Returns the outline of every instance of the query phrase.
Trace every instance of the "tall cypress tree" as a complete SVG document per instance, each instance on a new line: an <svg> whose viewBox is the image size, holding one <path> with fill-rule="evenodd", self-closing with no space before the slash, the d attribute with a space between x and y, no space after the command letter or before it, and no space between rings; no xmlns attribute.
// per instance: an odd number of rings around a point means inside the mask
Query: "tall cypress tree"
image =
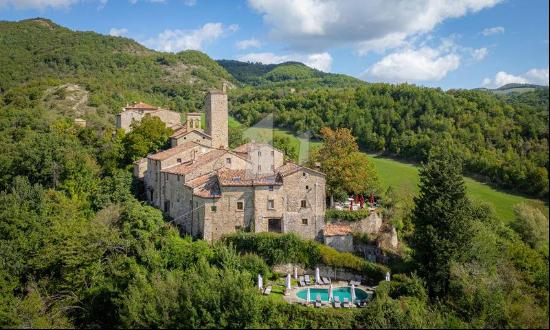
<svg viewBox="0 0 550 330"><path fill-rule="evenodd" d="M415 230L412 239L412 244L415 250L414 257L417 264L419 274L425 279L432 298L445 296L448 292L451 262L461 260L462 252L468 249L471 232L470 204L465 193L465 186L462 174L462 165L459 159L450 152L434 148L429 157L427 162L420 171L420 194L415 199L415 207L413 215Z"/></svg>

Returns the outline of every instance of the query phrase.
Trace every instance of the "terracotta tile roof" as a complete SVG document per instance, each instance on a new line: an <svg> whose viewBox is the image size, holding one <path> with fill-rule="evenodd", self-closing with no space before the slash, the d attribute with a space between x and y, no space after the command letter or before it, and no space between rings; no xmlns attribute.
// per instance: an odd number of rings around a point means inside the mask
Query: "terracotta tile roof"
<svg viewBox="0 0 550 330"><path fill-rule="evenodd" d="M152 155L147 156L147 158L154 160L164 160L170 157L175 155L180 152L198 145L200 145L196 143L191 141L184 143L175 147L162 151Z"/></svg>
<svg viewBox="0 0 550 330"><path fill-rule="evenodd" d="M186 134L187 132L187 128L188 127L184 126L174 131L174 133L169 137L173 138L178 137L180 135Z"/></svg>
<svg viewBox="0 0 550 330"><path fill-rule="evenodd" d="M236 170L226 169L222 169L217 172L219 182L223 186L248 186L271 185L282 185L282 181L279 176L275 173L271 175L264 175L260 176L252 174L243 169Z"/></svg>
<svg viewBox="0 0 550 330"><path fill-rule="evenodd" d="M324 236L343 236L352 234L352 229L349 225L341 224L330 224L330 223L325 225L324 230Z"/></svg>
<svg viewBox="0 0 550 330"><path fill-rule="evenodd" d="M185 185L190 187L192 188L196 188L205 183L213 177L212 173L210 173L196 178L185 183Z"/></svg>
<svg viewBox="0 0 550 330"><path fill-rule="evenodd" d="M133 164L141 164L147 161L147 157L145 157L140 159L139 159L133 162Z"/></svg>
<svg viewBox="0 0 550 330"><path fill-rule="evenodd" d="M197 157L197 158L193 163L192 161L176 165L162 170L162 172L170 173L175 174L186 174L190 173L196 169L209 163L221 157L227 153L227 150L215 149L208 152ZM179 148L179 146L176 147L171 149ZM185 144L190 143L189 141ZM198 144L191 142L196 145Z"/></svg>
<svg viewBox="0 0 550 330"><path fill-rule="evenodd" d="M283 176L287 176L301 170L305 170L313 172L320 175L325 176L325 174L316 170L296 164L292 162L288 162L274 170L279 173Z"/></svg>
<svg viewBox="0 0 550 330"><path fill-rule="evenodd" d="M193 195L206 198L221 198L221 193L218 181L216 177L212 174L208 174L189 181L185 184L193 188Z"/></svg>
<svg viewBox="0 0 550 330"><path fill-rule="evenodd" d="M286 176L302 169L302 167L301 166L291 162L288 162L283 165L277 168L276 171L280 173L282 176Z"/></svg>
<svg viewBox="0 0 550 330"><path fill-rule="evenodd" d="M132 110L136 109L145 110L156 110L160 108L141 102L137 103L135 103L132 105L125 107L126 110Z"/></svg>
<svg viewBox="0 0 550 330"><path fill-rule="evenodd" d="M175 133L170 137L175 138L179 138L191 133L191 132L195 132L199 134L208 138L211 138L210 135L209 135L202 131L194 129L190 131L187 131L187 128L185 131L181 130L178 131L178 133Z"/></svg>

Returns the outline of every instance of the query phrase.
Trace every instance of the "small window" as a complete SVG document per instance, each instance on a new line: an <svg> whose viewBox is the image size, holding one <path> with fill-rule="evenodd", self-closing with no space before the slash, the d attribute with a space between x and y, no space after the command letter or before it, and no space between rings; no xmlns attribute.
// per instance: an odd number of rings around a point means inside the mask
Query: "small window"
<svg viewBox="0 0 550 330"><path fill-rule="evenodd" d="M272 200L268 200L268 209L272 209L276 208L274 206L274 200L270 199Z"/></svg>
<svg viewBox="0 0 550 330"><path fill-rule="evenodd" d="M258 151L258 156L262 157L261 156L261 151Z"/></svg>
<svg viewBox="0 0 550 330"><path fill-rule="evenodd" d="M308 219L307 218L303 218L302 220L302 224L304 225L308 225Z"/></svg>
<svg viewBox="0 0 550 330"><path fill-rule="evenodd" d="M177 162L180 163L182 162L182 159L181 158L177 158Z"/></svg>
<svg viewBox="0 0 550 330"><path fill-rule="evenodd" d="M244 203L242 201L238 201L240 202L237 202L237 210L243 210L244 208Z"/></svg>
<svg viewBox="0 0 550 330"><path fill-rule="evenodd" d="M269 187L269 191L273 191L274 189L274 188L271 184Z"/></svg>
<svg viewBox="0 0 550 330"><path fill-rule="evenodd" d="M261 165L258 165L258 171L261 171Z"/></svg>
<svg viewBox="0 0 550 330"><path fill-rule="evenodd" d="M301 200L301 206L302 208L306 208L307 207L307 203L306 200Z"/></svg>
<svg viewBox="0 0 550 330"><path fill-rule="evenodd" d="M184 140L188 139L186 138L188 137L184 137Z"/></svg>
<svg viewBox="0 0 550 330"><path fill-rule="evenodd" d="M231 164L231 158L226 158L226 164Z"/></svg>
<svg viewBox="0 0 550 330"><path fill-rule="evenodd" d="M307 189L305 190L309 190L309 186L307 184L305 188Z"/></svg>
<svg viewBox="0 0 550 330"><path fill-rule="evenodd" d="M305 177L306 176L306 172L303 172L303 176Z"/></svg>
<svg viewBox="0 0 550 330"><path fill-rule="evenodd" d="M211 206L211 212L216 212L217 210L217 206Z"/></svg>

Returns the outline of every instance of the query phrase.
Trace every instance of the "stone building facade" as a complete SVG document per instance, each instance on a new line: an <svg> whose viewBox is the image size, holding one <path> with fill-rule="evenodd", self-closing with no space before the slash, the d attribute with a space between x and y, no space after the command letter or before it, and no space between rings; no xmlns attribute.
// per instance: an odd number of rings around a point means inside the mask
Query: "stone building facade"
<svg viewBox="0 0 550 330"><path fill-rule="evenodd" d="M147 115L158 117L170 128L177 129L181 127L181 117L180 113L173 111L159 108L145 103L140 102L132 105L127 105L120 113L116 115L116 128L121 128L128 132L132 131L131 124L135 121L139 122Z"/></svg>
<svg viewBox="0 0 550 330"><path fill-rule="evenodd" d="M324 223L325 209L325 177L323 173L289 162L285 163L283 153L268 144L251 142L232 150L228 149L228 121L227 96L223 90L210 92L206 98L206 130L202 130L200 114L188 114L186 123L172 135L170 149L149 156L134 163L134 175L143 179L148 202L167 213L184 233L209 241L213 241L236 231L294 233L305 239L321 238Z"/></svg>

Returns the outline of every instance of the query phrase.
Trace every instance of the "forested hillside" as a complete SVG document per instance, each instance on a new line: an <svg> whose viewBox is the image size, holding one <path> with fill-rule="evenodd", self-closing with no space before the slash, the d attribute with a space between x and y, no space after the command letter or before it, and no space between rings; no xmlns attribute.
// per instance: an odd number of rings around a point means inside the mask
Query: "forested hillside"
<svg viewBox="0 0 550 330"><path fill-rule="evenodd" d="M85 119L92 120L118 112L120 108L130 102L142 101L176 110L181 112L202 109L204 93L209 88L221 86L222 81L233 82L234 80L224 69L206 55L196 51L186 51L175 54L157 52L149 50L132 40L126 38L106 36L91 32L75 32L44 19L33 19L17 22L0 22L0 104L22 108L42 106L41 99L47 90L68 83L76 84L90 94L87 104L98 111ZM112 123L114 117L109 117Z"/></svg>
<svg viewBox="0 0 550 330"><path fill-rule="evenodd" d="M128 39L109 37L89 32L74 32L43 19L0 23L0 268L0 328L443 328L541 328L548 327L548 218L539 209L527 204L515 206L515 218L509 226L498 218L488 205L467 198L460 168L464 160L469 171L484 175L506 187L542 196L547 195L548 139L548 89L504 98L483 91L449 91L405 85L367 84L346 76L322 74L295 63L266 68L256 65L241 76L232 77L226 70L201 52L161 53L148 50ZM273 111L278 126L317 133L322 126L350 127L364 149L391 152L402 157L427 160L420 173L419 197L399 197L391 188L379 193L380 211L397 230L404 248L401 255L392 255L387 265L376 264L352 253L341 253L316 241L303 241L293 235L237 233L213 244L183 236L163 213L139 200L143 193L142 183L132 177L132 161L165 147L172 132L157 117L146 117L128 134L113 128L114 115L125 103L140 100L184 112L202 108L204 90L220 86L223 80L238 86L230 92L232 114L245 124L252 124ZM316 309L282 301L282 291L264 297L256 287L257 274L274 283L283 279L273 271L273 265L295 263L309 268L319 265L361 275L368 285L378 285L374 296L363 309ZM369 165L348 130L346 135L359 165ZM72 119L82 114L90 125L80 128ZM389 269L392 281L380 281ZM257 78L256 88L247 85Z"/></svg>
<svg viewBox="0 0 550 330"><path fill-rule="evenodd" d="M269 88L244 88L232 91L231 97L233 117L248 125L252 125L267 113L274 113L277 126L298 132L311 131L315 136L323 126L350 128L364 149L373 152L383 152L403 158L418 161L424 160L434 142L445 141L449 148L459 152L465 163L465 170L502 188L543 198L548 197L548 88L517 94L498 96L486 91L466 90L450 90L446 92L439 89L418 87L412 85L364 84L354 88L303 88L291 93Z"/></svg>
<svg viewBox="0 0 550 330"><path fill-rule="evenodd" d="M363 81L346 75L327 73L311 68L299 62L287 62L279 64L267 64L243 62L232 60L218 60L217 62L239 81L243 85L270 87L317 88L318 87L348 87L365 85Z"/></svg>
<svg viewBox="0 0 550 330"><path fill-rule="evenodd" d="M443 90L406 85L368 84L349 76L325 73L295 62L272 65L223 60L216 62L198 51L186 51L175 54L154 52L127 38L103 36L92 32L74 32L45 19L35 19L18 22L0 22L0 102L5 106L24 108L40 107L52 110L50 116L60 115L73 118L81 116L100 127L113 125L113 114L128 102L142 101L184 112L202 110L204 92L211 87L219 87L222 81L245 87L234 89L230 95L232 114L246 125L254 124L267 113L275 112L276 125L299 132L311 131L315 136L323 126L350 128L364 149L374 152L385 152L405 159L424 160L434 140L446 140L450 147L459 150L466 164L466 171L505 189L543 198L548 197L548 88L538 88L532 91L499 95L480 90ZM63 99L75 99L74 104L63 107ZM75 111L84 106L87 111Z"/></svg>

